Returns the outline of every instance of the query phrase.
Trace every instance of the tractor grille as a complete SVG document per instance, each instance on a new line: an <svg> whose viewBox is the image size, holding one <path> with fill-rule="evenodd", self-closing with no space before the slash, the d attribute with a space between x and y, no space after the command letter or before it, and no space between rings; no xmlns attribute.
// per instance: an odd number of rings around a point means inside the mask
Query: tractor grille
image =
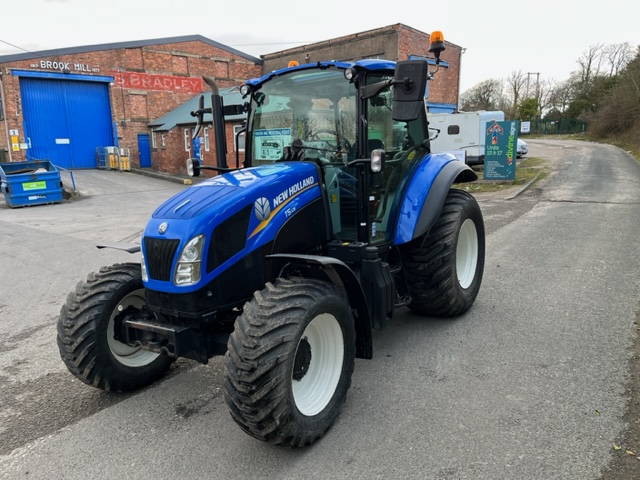
<svg viewBox="0 0 640 480"><path fill-rule="evenodd" d="M249 205L218 225L214 230L212 234L212 238L207 255L207 273L209 273L219 266L234 255L245 248L248 227L253 205Z"/></svg>
<svg viewBox="0 0 640 480"><path fill-rule="evenodd" d="M157 239L144 237L145 257L148 274L151 279L162 281L169 281L171 278L171 270L174 257L179 243L179 239Z"/></svg>

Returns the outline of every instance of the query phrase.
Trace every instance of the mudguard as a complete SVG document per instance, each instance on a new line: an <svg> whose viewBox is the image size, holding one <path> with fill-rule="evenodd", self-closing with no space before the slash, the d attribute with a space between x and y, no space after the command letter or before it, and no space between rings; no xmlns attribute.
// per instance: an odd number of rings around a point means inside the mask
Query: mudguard
<svg viewBox="0 0 640 480"><path fill-rule="evenodd" d="M340 260L332 257L302 254L290 254L284 253L268 255L266 259L284 259L293 263L304 264L321 270L332 283L346 292L350 305L358 312L355 319L356 339L356 358L371 359L373 356L372 347L372 330L366 298L358 279L350 267Z"/></svg>
<svg viewBox="0 0 640 480"><path fill-rule="evenodd" d="M453 155L448 153L428 154L421 162L412 175L401 203L393 243L397 245L408 242L428 232L440 215L448 192L453 183L476 181L477 176L469 166L455 159Z"/></svg>

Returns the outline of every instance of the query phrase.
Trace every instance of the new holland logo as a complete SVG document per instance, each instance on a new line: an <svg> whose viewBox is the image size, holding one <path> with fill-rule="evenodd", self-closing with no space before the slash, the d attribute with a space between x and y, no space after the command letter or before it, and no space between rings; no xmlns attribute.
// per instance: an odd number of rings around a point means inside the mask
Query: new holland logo
<svg viewBox="0 0 640 480"><path fill-rule="evenodd" d="M262 221L266 220L269 216L271 212L270 202L267 198L261 197L256 200L254 204L254 212L258 220Z"/></svg>

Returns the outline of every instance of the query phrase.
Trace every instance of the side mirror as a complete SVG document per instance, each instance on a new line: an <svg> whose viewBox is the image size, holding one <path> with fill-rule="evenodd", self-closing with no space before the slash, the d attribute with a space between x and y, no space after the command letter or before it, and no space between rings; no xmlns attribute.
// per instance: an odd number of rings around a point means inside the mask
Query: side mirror
<svg viewBox="0 0 640 480"><path fill-rule="evenodd" d="M190 158L186 160L187 174L191 177L198 177L200 174L200 160L196 158Z"/></svg>
<svg viewBox="0 0 640 480"><path fill-rule="evenodd" d="M425 109L424 100L428 75L428 66L426 61L422 60L397 61L393 83L394 87L394 101L392 114L392 118L397 121L410 121L417 118L421 109Z"/></svg>

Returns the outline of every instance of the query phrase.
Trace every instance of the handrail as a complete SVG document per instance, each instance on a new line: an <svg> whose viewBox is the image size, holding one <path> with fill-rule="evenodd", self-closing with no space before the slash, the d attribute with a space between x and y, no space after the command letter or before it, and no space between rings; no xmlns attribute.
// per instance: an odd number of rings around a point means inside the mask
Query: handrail
<svg viewBox="0 0 640 480"><path fill-rule="evenodd" d="M52 163L57 169L62 170L68 172L72 183L73 190L76 191L75 181L74 180L73 171L56 165Z"/></svg>

